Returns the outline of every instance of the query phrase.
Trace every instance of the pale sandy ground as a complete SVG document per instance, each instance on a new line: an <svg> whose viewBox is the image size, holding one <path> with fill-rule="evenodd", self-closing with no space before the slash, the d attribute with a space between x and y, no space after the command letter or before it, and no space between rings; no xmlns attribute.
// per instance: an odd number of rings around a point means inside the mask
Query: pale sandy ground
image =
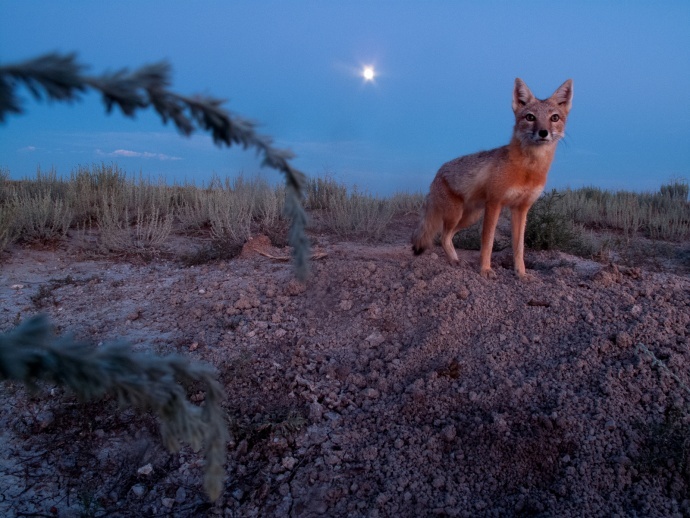
<svg viewBox="0 0 690 518"><path fill-rule="evenodd" d="M690 282L686 274L602 264L559 253L526 253L534 282L518 282L510 268L510 250L494 255L498 277L490 282L479 277L474 266L452 267L436 251L414 258L407 244L405 227L381 245L317 235L315 249L328 255L312 263L312 274L306 286L293 281L290 265L247 250L239 259L188 268L173 260L136 261L86 257L70 245L55 250L14 248L0 266L0 329L5 330L38 311L47 312L59 330L98 342L123 338L141 350L180 354L215 365L228 394L226 405L233 439L228 448L226 491L215 505L206 502L201 489L201 458L187 448L170 455L159 444L155 419L119 409L115 400L83 405L61 389L46 385L33 395L10 383L0 384L0 515L5 516L577 516L681 516L690 514L690 337ZM252 246L277 257L287 254L259 238ZM647 350L664 363L656 367ZM462 252L471 264L477 253ZM136 471L150 463L149 474Z"/></svg>

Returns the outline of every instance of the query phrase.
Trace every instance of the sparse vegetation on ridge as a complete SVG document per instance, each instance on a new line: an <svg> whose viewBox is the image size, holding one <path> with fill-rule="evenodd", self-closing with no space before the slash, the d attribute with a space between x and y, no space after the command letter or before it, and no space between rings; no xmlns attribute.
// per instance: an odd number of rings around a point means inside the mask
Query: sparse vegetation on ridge
<svg viewBox="0 0 690 518"><path fill-rule="evenodd" d="M252 233L262 233L276 236L288 226L284 213L285 187L272 185L260 178L212 178L207 185L171 185L141 177L130 177L115 164L95 164L90 167L80 166L66 178L59 177L55 171L38 171L35 177L12 182L6 170L0 178L0 244L4 248L14 241L28 242L61 240L70 229L100 228L99 251L106 253L124 253L151 256L161 251L171 233L189 232L206 233L211 241L205 256L210 260L233 257L240 246ZM533 250L552 249L589 257L603 256L607 248L628 248L639 236L661 242L679 242L690 238L690 203L687 198L687 183L678 180L661 186L658 193L609 192L594 188L569 189L544 193L530 210L526 232L526 246ZM355 188L350 189L330 177L309 179L306 185L305 207L312 213L313 223L338 235L380 240L394 217L420 213L424 199L423 195L401 193L388 197L375 196ZM459 232L454 241L459 248L477 249L480 225ZM510 245L509 240L496 240L495 251ZM591 231L609 233L609 237L593 239Z"/></svg>

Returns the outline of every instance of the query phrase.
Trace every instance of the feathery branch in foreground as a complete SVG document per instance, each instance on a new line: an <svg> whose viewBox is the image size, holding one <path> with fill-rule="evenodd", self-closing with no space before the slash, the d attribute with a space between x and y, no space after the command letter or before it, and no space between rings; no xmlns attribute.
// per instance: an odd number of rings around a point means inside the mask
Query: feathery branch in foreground
<svg viewBox="0 0 690 518"><path fill-rule="evenodd" d="M55 338L45 316L37 316L30 319L10 332L0 336L0 380L20 381L32 388L38 380L50 381L69 387L83 401L101 398L107 393L116 395L121 404L152 410L158 415L163 443L172 452L179 450L179 441L188 442L196 451L203 446L206 460L204 487L211 500L217 499L223 489L225 456L228 433L223 411L220 404L224 396L223 389L215 378L211 366L191 362L180 356L157 357L153 355L135 354L123 345L112 345L98 348L67 338ZM195 381L202 382L206 388L205 404L201 407L188 402L182 384Z"/></svg>
<svg viewBox="0 0 690 518"><path fill-rule="evenodd" d="M208 96L184 97L169 90L171 69L167 61L145 66L131 72L127 69L98 76L84 75L85 67L77 62L75 54L62 55L53 53L20 63L0 66L0 123L4 122L8 113L23 113L21 104L14 91L23 83L37 100L44 98L56 101L76 101L89 88L100 91L109 114L116 105L126 116L133 117L138 110L153 107L164 122L172 121L181 133L188 136L197 128L210 133L217 146L241 145L245 149L252 147L263 157L262 164L282 172L286 182L286 198L285 211L291 222L288 240L292 247L296 274L302 280L307 275L309 244L305 234L306 217L301 201L303 196L306 178L304 174L290 165L289 161L293 156L291 152L274 148L271 138L256 134L254 122L229 113L221 107L224 101Z"/></svg>

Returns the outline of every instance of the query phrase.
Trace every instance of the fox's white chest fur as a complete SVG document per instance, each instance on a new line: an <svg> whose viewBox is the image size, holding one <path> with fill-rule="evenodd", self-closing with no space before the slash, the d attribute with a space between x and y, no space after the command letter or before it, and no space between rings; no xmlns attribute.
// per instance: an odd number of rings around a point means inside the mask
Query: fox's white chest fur
<svg viewBox="0 0 690 518"><path fill-rule="evenodd" d="M539 197L543 191L543 186L539 187L525 187L522 186L518 187L511 187L506 190L501 203L509 207L524 206L531 206Z"/></svg>

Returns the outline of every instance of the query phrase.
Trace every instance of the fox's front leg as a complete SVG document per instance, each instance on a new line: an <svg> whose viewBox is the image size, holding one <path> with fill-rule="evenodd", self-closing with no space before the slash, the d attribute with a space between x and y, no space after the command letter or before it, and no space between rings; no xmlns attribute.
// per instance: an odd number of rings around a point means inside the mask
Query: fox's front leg
<svg viewBox="0 0 690 518"><path fill-rule="evenodd" d="M491 255L493 246L495 231L499 217L501 208L500 204L486 203L482 231L481 247L480 252L480 274L486 278L495 278L495 274L491 268Z"/></svg>
<svg viewBox="0 0 690 518"><path fill-rule="evenodd" d="M511 212L512 234L512 244L514 260L514 269L519 278L525 278L526 274L526 271L524 263L524 240L527 214L529 207L513 208Z"/></svg>

